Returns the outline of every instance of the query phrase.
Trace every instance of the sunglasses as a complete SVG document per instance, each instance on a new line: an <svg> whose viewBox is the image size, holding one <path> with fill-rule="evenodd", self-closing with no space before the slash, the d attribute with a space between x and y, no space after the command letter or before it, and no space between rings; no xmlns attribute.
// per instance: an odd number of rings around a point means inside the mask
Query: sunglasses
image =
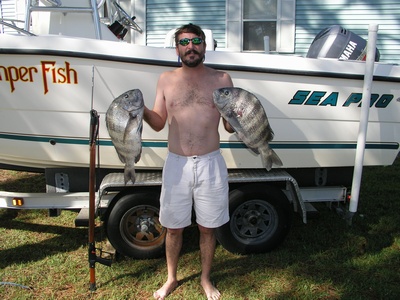
<svg viewBox="0 0 400 300"><path fill-rule="evenodd" d="M183 46L187 46L191 41L193 45L198 45L202 43L203 41L203 39L199 37L195 37L191 39L187 38L180 39L178 43Z"/></svg>

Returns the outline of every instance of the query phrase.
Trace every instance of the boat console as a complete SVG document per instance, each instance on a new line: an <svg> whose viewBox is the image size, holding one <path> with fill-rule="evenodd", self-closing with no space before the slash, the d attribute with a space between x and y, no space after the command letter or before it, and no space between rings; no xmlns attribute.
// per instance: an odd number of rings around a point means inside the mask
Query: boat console
<svg viewBox="0 0 400 300"><path fill-rule="evenodd" d="M107 0L90 0L86 1L76 0L28 0L26 4L26 9L24 29L18 27L13 23L1 21L2 24L26 35L57 35L116 41L123 39L130 28L142 34L142 30L135 21L135 17L130 17L128 13L115 1Z"/></svg>

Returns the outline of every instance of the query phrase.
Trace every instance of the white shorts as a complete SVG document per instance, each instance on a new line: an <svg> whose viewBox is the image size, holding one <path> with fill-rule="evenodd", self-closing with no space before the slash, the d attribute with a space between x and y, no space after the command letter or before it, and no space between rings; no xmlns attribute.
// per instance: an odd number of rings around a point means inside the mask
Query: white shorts
<svg viewBox="0 0 400 300"><path fill-rule="evenodd" d="M160 222L164 227L174 229L183 228L192 224L192 208L194 208L197 224L209 228L217 228L229 221L229 197L228 174L226 164L219 150L218 150L205 155L187 157L174 154L169 152L166 159L163 170L163 181L160 200Z"/></svg>

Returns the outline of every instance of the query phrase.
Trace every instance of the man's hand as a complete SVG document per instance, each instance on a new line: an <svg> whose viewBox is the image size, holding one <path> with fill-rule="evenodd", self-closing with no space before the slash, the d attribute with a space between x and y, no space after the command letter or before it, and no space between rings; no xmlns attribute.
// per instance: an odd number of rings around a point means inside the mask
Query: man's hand
<svg viewBox="0 0 400 300"><path fill-rule="evenodd" d="M235 132L232 126L223 118L222 117L224 127L226 131L230 133L234 133Z"/></svg>

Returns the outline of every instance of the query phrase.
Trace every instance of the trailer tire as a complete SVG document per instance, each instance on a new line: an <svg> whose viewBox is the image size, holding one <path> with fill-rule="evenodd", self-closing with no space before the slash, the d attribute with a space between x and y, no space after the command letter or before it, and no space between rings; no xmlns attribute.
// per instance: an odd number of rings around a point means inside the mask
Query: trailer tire
<svg viewBox="0 0 400 300"><path fill-rule="evenodd" d="M144 259L160 257L164 253L166 229L159 223L159 193L144 192L140 193L128 194L120 198L113 207L109 215L107 222L107 236L110 242L117 251L122 254L133 258Z"/></svg>
<svg viewBox="0 0 400 300"><path fill-rule="evenodd" d="M292 220L292 212L290 203L282 191L277 187L260 184L254 184L240 187L231 191L229 196L230 200L230 221L216 230L217 239L224 248L233 253L242 254L261 253L271 251L283 242L290 229Z"/></svg>

